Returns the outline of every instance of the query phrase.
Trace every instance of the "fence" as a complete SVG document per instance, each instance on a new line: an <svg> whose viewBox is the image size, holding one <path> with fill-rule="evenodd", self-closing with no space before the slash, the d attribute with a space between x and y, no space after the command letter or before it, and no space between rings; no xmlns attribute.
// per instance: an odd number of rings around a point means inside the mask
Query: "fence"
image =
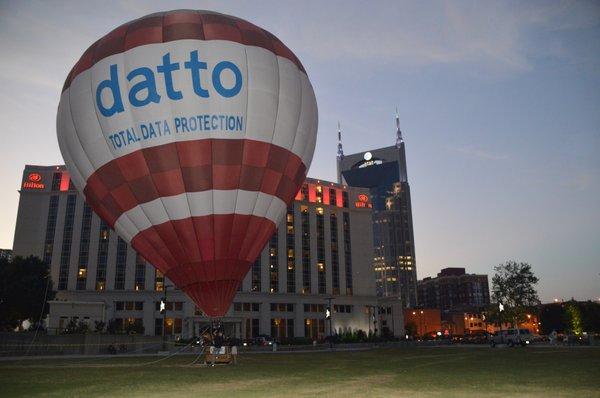
<svg viewBox="0 0 600 398"><path fill-rule="evenodd" d="M163 341L161 336L125 335L90 334L51 335L39 334L35 337L35 333L23 332L21 333L0 333L0 356L18 356L27 355L31 356L48 355L90 355L124 353L155 353L162 349ZM173 347L173 338L169 335L168 346Z"/></svg>

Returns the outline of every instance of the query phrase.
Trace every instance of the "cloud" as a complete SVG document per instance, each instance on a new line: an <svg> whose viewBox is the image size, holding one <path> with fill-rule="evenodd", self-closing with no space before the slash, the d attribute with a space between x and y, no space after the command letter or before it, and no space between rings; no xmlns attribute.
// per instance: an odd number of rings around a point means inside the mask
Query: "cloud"
<svg viewBox="0 0 600 398"><path fill-rule="evenodd" d="M301 28L294 22L297 12L289 12L290 16L283 16L275 26L282 36L292 38L291 45L303 53L324 61L340 60L340 64L349 60L394 64L400 66L417 66L467 64L482 66L485 70L519 72L533 69L533 58L541 53L555 57L567 57L567 52L559 50L565 45L558 39L545 36L534 43L530 41L531 33L565 29L582 29L597 25L600 20L600 6L583 2L528 3L486 2L484 7L479 1L405 2L379 2L377 7L367 3L333 3L303 3L303 10L297 11L312 17L303 19Z"/></svg>

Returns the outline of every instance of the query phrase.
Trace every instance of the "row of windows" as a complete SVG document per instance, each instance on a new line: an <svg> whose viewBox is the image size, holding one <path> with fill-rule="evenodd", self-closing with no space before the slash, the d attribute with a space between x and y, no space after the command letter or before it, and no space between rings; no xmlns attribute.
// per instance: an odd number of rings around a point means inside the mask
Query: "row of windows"
<svg viewBox="0 0 600 398"><path fill-rule="evenodd" d="M91 208L85 203L82 220L76 289L85 290L87 283L92 213ZM63 249L61 253L61 266L59 274L59 289L67 289L68 273L75 207L76 195L69 195L63 235ZM301 206L302 230L302 293L309 294L312 290L309 210L307 206ZM111 230L105 222L101 220L98 238L98 244L95 289L100 291L107 288L107 280L108 250ZM287 292L296 292L294 217L293 210L289 209L287 214L286 223L286 270ZM326 293L326 273L324 239L324 220L323 211L320 207L317 211L317 252L318 292L322 294ZM128 244L118 236L117 243L114 286L114 290L124 290L126 270ZM279 291L278 237L276 232L269 243L269 291L275 293ZM337 228L337 214L330 214L330 221L332 228L332 241L331 245L333 273L332 286L334 294L339 294L339 262ZM54 195L50 200L45 248L45 258L51 259L59 196ZM142 257L137 254L136 259L134 289L145 290L145 272L146 264ZM350 251L349 231L344 230L346 261L346 273L347 295L352 292ZM252 266L251 291L261 291L261 262L260 256ZM157 270L155 276L154 290L162 292L164 284L164 276ZM349 214L344 212L344 221L349 220Z"/></svg>
<svg viewBox="0 0 600 398"><path fill-rule="evenodd" d="M260 303L246 303L234 302L234 311L239 312L260 312ZM290 303L270 303L270 312L287 312L294 313L294 304ZM305 313L325 313L325 304L307 303L303 306ZM353 305L333 305L334 312L341 313L353 313Z"/></svg>
<svg viewBox="0 0 600 398"><path fill-rule="evenodd" d="M353 306L351 305L334 305L333 308L335 313L352 313L353 311Z"/></svg>
<svg viewBox="0 0 600 398"><path fill-rule="evenodd" d="M115 307L115 311L142 311L144 306L144 302L142 301L117 301L114 303Z"/></svg>
<svg viewBox="0 0 600 398"><path fill-rule="evenodd" d="M287 303L271 303L270 308L272 312L294 312L294 305L290 303L286 304Z"/></svg>
<svg viewBox="0 0 600 398"><path fill-rule="evenodd" d="M335 188L325 187L319 184L304 183L295 198L295 200L302 201L307 201L311 203L316 203L348 208L349 202L348 192Z"/></svg>
<svg viewBox="0 0 600 398"><path fill-rule="evenodd" d="M304 311L305 313L309 312L316 313L324 313L325 311L325 305L323 304L310 304L306 303L308 304L304 304Z"/></svg>
<svg viewBox="0 0 600 398"><path fill-rule="evenodd" d="M244 303L234 302L234 311L239 312L259 312L260 310L260 303Z"/></svg>
<svg viewBox="0 0 600 398"><path fill-rule="evenodd" d="M179 301L173 302L168 300L165 304L165 309L168 311L182 311L183 309L183 302ZM158 302L155 302L155 310L158 311L160 310L160 301L156 301Z"/></svg>

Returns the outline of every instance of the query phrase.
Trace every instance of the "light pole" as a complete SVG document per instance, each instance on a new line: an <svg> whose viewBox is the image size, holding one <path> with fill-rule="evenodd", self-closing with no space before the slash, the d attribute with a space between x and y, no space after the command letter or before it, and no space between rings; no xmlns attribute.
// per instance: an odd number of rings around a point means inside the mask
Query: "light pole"
<svg viewBox="0 0 600 398"><path fill-rule="evenodd" d="M504 305L500 302L498 303L499 309L499 314L500 332L500 343L503 344L502 324L502 313L504 310Z"/></svg>
<svg viewBox="0 0 600 398"><path fill-rule="evenodd" d="M163 302L164 304L160 306L165 308L161 308L163 316L162 334L163 340L163 351L167 351L167 345L166 326L167 304L167 291L169 287L173 287L170 285L164 285L164 289L163 287L164 293Z"/></svg>
<svg viewBox="0 0 600 398"><path fill-rule="evenodd" d="M331 350L332 346L333 331L332 328L332 315L333 311L332 304L333 297L328 297L324 299L328 301L328 306L326 309L326 319L328 319L329 323L329 347Z"/></svg>

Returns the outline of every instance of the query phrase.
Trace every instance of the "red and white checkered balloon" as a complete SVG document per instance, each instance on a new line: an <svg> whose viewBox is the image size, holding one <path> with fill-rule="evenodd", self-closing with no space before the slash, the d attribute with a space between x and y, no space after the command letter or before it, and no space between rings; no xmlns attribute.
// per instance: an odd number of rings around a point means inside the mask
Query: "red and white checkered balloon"
<svg viewBox="0 0 600 398"><path fill-rule="evenodd" d="M185 291L207 315L217 317L226 313L240 283L274 231L304 180L314 152L318 120L315 96L305 70L295 55L272 34L244 20L206 11L180 10L149 15L120 26L93 44L72 69L64 85L57 116L57 131L60 148L75 185L96 213L177 286Z"/></svg>

